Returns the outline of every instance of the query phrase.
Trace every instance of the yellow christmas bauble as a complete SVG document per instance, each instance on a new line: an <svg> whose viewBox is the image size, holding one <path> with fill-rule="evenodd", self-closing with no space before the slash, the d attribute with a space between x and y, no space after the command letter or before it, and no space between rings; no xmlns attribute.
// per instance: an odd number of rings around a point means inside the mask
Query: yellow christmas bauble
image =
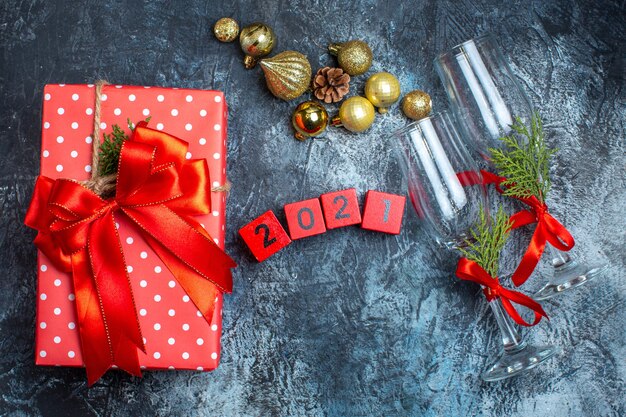
<svg viewBox="0 0 626 417"><path fill-rule="evenodd" d="M318 103L313 101L305 101L297 106L292 117L292 125L296 131L295 136L297 139L302 141L309 137L314 137L318 136L324 132L328 124L328 115L324 107Z"/></svg>
<svg viewBox="0 0 626 417"><path fill-rule="evenodd" d="M352 76L363 74L370 68L372 61L372 52L368 44L363 41L357 40L353 40L343 43L334 43L329 45L328 49L331 54L337 56L339 66L347 73Z"/></svg>
<svg viewBox="0 0 626 417"><path fill-rule="evenodd" d="M217 39L222 42L230 42L234 41L237 37L239 33L239 25L234 19L230 18L221 18L215 23L214 28L214 34Z"/></svg>
<svg viewBox="0 0 626 417"><path fill-rule="evenodd" d="M245 55L244 62L245 67L249 69L254 67L256 64L258 59L269 54L275 46L276 40L273 30L268 26L262 23L254 23L242 29L240 35L240 45Z"/></svg>
<svg viewBox="0 0 626 417"><path fill-rule="evenodd" d="M344 101L340 108L338 116L334 117L331 123L335 126L342 126L352 132L359 133L368 129L373 123L375 116L375 111L374 107L370 101L363 97L357 96L353 96Z"/></svg>
<svg viewBox="0 0 626 417"><path fill-rule="evenodd" d="M367 81L365 85L365 94L367 98L374 106L378 108L379 112L383 113L387 112L387 108L394 104L399 98L401 93L400 84L397 78L392 74L385 72L380 72L371 76Z"/></svg>
<svg viewBox="0 0 626 417"><path fill-rule="evenodd" d="M401 107L404 114L411 119L415 120L419 120L428 116L431 111L432 105L431 97L426 92L419 90L414 90L405 95L402 101Z"/></svg>

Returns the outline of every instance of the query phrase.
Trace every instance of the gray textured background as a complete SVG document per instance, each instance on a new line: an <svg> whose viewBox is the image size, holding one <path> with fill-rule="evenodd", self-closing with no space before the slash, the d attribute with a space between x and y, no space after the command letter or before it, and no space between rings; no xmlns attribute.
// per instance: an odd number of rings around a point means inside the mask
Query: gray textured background
<svg viewBox="0 0 626 417"><path fill-rule="evenodd" d="M626 20L625 1L408 1L403 4L363 1L237 1L220 4L197 1L8 1L0 5L0 264L0 415L32 415L381 416L455 416L476 415L625 416L626 367L624 243L624 156ZM394 237L349 227L297 242L263 264L255 263L237 235L238 227L270 208L282 218L282 204L346 187L356 187L361 197L367 189L402 190L389 157L388 132L407 123L396 108L361 136L334 129L322 140L301 143L293 140L288 117L295 105L274 99L266 89L260 70L245 71L237 44L221 44L212 38L211 25L222 16L232 16L245 24L259 20L272 24L279 39L276 51L294 49L307 54L314 68L334 63L323 48L330 41L360 38L369 42L376 58L371 71L387 70L397 75L405 92L418 87L431 92L436 110L445 107L444 92L433 70L432 60L438 52L485 31L495 32L532 101L543 112L550 141L562 149L555 162L551 208L577 238L576 252L612 262L605 278L545 305L553 318L530 331L530 341L558 344L564 353L527 375L503 383L487 384L477 378L491 354L499 348L496 326L477 287L452 278L456 260L435 248L412 216L406 217L402 234ZM42 88L45 83L87 83L102 76L116 83L219 89L225 91L230 107L228 174L235 186L228 203L227 248L238 262L234 294L225 298L222 366L213 373L147 372L141 381L113 371L88 390L83 370L33 366L35 280L34 233L21 225L38 168ZM356 78L351 94L362 90L365 77ZM529 291L541 284L536 279L526 287Z"/></svg>

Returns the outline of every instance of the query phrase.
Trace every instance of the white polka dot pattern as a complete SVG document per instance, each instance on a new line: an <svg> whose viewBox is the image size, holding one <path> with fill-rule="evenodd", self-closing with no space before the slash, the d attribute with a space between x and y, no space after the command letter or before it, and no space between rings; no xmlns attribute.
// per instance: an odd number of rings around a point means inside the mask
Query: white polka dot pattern
<svg viewBox="0 0 626 417"><path fill-rule="evenodd" d="M120 214L116 218L137 308L137 314L146 342L147 355L139 351L140 363L143 369L173 369L212 370L217 367L220 347L222 296L218 294L212 321L209 324L157 256L145 243L135 228ZM221 184L225 183L226 151L226 133L225 104L222 92L181 89L171 89L122 86L105 86L103 94L101 122L104 132L110 133L115 123L126 130L126 120L139 121L151 116L149 127L160 129L189 142L189 158L207 158L211 180ZM90 177L91 141L95 88L84 85L47 85L44 92L41 174L53 178L67 177L82 180ZM76 316L72 278L57 269L43 254L39 253L37 349L36 363L42 365L80 366L82 362L79 338L79 323ZM219 243L224 241L225 233L223 229L225 201L221 193L212 193L212 213L196 218Z"/></svg>

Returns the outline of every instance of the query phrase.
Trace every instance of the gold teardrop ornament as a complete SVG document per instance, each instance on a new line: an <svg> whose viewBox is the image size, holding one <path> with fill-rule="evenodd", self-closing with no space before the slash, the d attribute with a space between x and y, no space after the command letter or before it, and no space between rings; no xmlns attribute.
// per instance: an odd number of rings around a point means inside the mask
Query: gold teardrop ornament
<svg viewBox="0 0 626 417"><path fill-rule="evenodd" d="M360 96L353 96L344 101L340 108L338 116L335 116L332 120L333 126L342 126L352 132L359 133L368 129L372 124L375 118L375 109L371 102L365 98Z"/></svg>
<svg viewBox="0 0 626 417"><path fill-rule="evenodd" d="M276 42L273 30L268 26L262 23L254 23L242 29L240 35L240 45L245 55L244 64L247 69L253 68L256 64L258 59L268 55L274 47Z"/></svg>
<svg viewBox="0 0 626 417"><path fill-rule="evenodd" d="M328 115L324 107L318 103L313 101L305 101L297 106L292 117L292 124L296 132L294 136L299 140L303 141L309 137L316 137L323 133L327 127L328 123Z"/></svg>
<svg viewBox="0 0 626 417"><path fill-rule="evenodd" d="M372 63L372 59L373 55L371 50L367 43L359 40L353 40L343 43L334 43L329 45L328 49L331 54L337 56L338 62L340 67L351 76L355 76L365 73L370 67Z"/></svg>
<svg viewBox="0 0 626 417"><path fill-rule="evenodd" d="M397 78L393 75L387 72L380 72L371 76L367 81L365 85L365 94L368 100L376 107L380 113L386 113L388 108L396 102L399 98L401 93L400 84Z"/></svg>
<svg viewBox="0 0 626 417"><path fill-rule="evenodd" d="M415 120L419 120L428 116L431 111L432 105L431 97L426 92L419 90L414 90L405 95L402 101L401 107L404 114L409 118Z"/></svg>
<svg viewBox="0 0 626 417"><path fill-rule="evenodd" d="M260 61L260 65L265 75L267 86L274 96L287 101L295 99L304 93L310 85L312 72L311 66L306 56L296 51L284 51L270 58L265 58Z"/></svg>

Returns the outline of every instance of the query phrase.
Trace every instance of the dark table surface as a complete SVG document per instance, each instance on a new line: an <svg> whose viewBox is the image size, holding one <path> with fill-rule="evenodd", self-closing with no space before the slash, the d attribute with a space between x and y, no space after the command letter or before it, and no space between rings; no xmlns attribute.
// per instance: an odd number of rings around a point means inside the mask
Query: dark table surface
<svg viewBox="0 0 626 417"><path fill-rule="evenodd" d="M0 415L137 415L444 416L479 415L626 416L626 367L624 243L624 161L626 9L623 1L505 1L484 0L387 2L357 1L234 1L221 4L197 1L7 1L0 5L0 272ZM608 273L598 281L546 304L552 319L527 332L530 342L558 344L562 354L526 375L500 383L483 383L478 376L499 345L497 329L478 287L454 279L455 258L436 249L413 216L407 216L399 237L346 228L297 242L266 262L256 264L236 233L239 227L269 208L281 215L283 204L341 188L356 187L361 197L367 189L397 190L400 185L392 173L388 133L407 122L396 108L362 135L333 130L322 140L301 143L293 139L288 117L295 105L274 99L265 87L260 70L246 71L238 45L218 43L211 34L214 21L230 15L245 24L260 20L272 25L280 41L276 51L294 49L307 54L314 68L335 63L323 48L328 42L360 38L370 43L376 57L370 73L386 69L399 77L404 92L418 87L431 93L435 109L444 109L447 100L431 65L435 55L459 42L489 30L495 34L532 102L543 113L550 143L562 149L554 161L551 208L578 239L574 253L611 263ZM89 390L83 369L34 367L36 251L31 242L35 233L21 225L39 168L42 90L45 83L87 83L99 78L125 84L172 86L224 90L229 104L228 176L234 184L227 210L227 248L240 265L235 274L235 293L226 297L221 367L211 373L179 372L147 372L142 380L112 371ZM352 86L361 91L366 77L359 77ZM541 285L536 279L527 288Z"/></svg>

